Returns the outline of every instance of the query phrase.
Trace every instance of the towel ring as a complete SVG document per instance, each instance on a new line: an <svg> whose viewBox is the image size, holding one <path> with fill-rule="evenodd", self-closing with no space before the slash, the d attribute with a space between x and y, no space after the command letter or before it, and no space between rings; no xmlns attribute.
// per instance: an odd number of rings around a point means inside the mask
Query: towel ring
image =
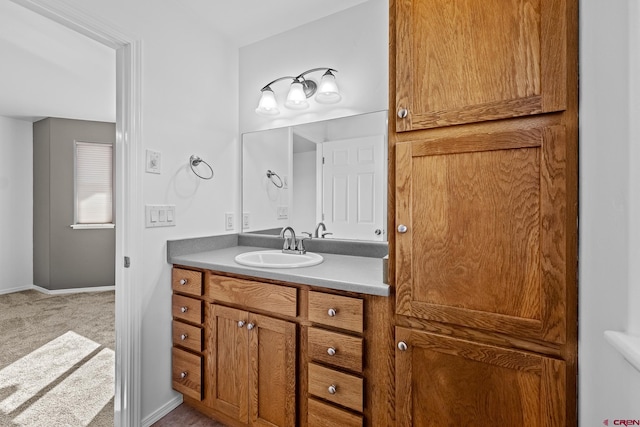
<svg viewBox="0 0 640 427"><path fill-rule="evenodd" d="M207 180L209 180L213 178L214 174L212 167L205 161L198 156L193 154L190 158L190 166L195 175L202 179ZM209 168L210 172L210 176L206 177L199 174L194 168L200 165L200 163L203 163Z"/></svg>
<svg viewBox="0 0 640 427"><path fill-rule="evenodd" d="M274 172L270 170L267 170L266 175L277 188L281 188L283 187L283 183L281 177L280 179L279 175ZM279 183L279 184L274 180L274 176L278 179Z"/></svg>

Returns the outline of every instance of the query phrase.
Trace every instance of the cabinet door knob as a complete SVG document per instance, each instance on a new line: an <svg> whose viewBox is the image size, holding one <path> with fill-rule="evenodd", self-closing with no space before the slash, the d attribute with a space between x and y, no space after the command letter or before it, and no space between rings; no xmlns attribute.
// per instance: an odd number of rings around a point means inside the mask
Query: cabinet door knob
<svg viewBox="0 0 640 427"><path fill-rule="evenodd" d="M240 328L241 328L245 325L245 321L240 320L240 321L237 322L237 326Z"/></svg>
<svg viewBox="0 0 640 427"><path fill-rule="evenodd" d="M337 312L334 308L330 308L327 312L328 316L333 317L335 317L337 313Z"/></svg>
<svg viewBox="0 0 640 427"><path fill-rule="evenodd" d="M188 311L188 307L184 306L181 307L181 312L184 313L186 313Z"/></svg>
<svg viewBox="0 0 640 427"><path fill-rule="evenodd" d="M406 233L408 231L408 227L406 225L402 224L401 224L399 225L398 225L397 229L399 233Z"/></svg>
<svg viewBox="0 0 640 427"><path fill-rule="evenodd" d="M403 119L407 117L408 115L408 110L405 108L403 108L398 110L397 115L400 119Z"/></svg>
<svg viewBox="0 0 640 427"><path fill-rule="evenodd" d="M188 373L185 371L184 371L180 373L180 378L183 379L187 377Z"/></svg>
<svg viewBox="0 0 640 427"><path fill-rule="evenodd" d="M382 234L382 230L380 229L376 229L374 232L374 234L378 236Z"/></svg>
<svg viewBox="0 0 640 427"><path fill-rule="evenodd" d="M404 351L406 351L408 348L407 344L403 341L400 341L397 346L399 350Z"/></svg>
<svg viewBox="0 0 640 427"><path fill-rule="evenodd" d="M182 279L179 281L180 285L186 285L187 283L187 279Z"/></svg>
<svg viewBox="0 0 640 427"><path fill-rule="evenodd" d="M249 323L248 325L247 323L247 328L248 330L252 330L255 326L253 323Z"/></svg>
<svg viewBox="0 0 640 427"><path fill-rule="evenodd" d="M329 347L327 350L328 355L333 356L336 354L336 349L333 347Z"/></svg>
<svg viewBox="0 0 640 427"><path fill-rule="evenodd" d="M180 338L184 341L185 340L189 337L188 336L187 334L181 334Z"/></svg>
<svg viewBox="0 0 640 427"><path fill-rule="evenodd" d="M334 385L332 385L328 387L328 392L333 395L334 393L335 395L337 391L337 387Z"/></svg>

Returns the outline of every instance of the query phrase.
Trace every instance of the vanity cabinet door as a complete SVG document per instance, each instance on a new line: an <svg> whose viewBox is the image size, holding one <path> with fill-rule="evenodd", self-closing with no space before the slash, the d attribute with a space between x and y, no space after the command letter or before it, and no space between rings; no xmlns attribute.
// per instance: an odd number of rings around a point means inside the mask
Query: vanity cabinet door
<svg viewBox="0 0 640 427"><path fill-rule="evenodd" d="M493 346L397 327L396 332L396 418L398 427L439 427L443 426L506 427L566 427L565 410L566 401L565 362L536 354Z"/></svg>
<svg viewBox="0 0 640 427"><path fill-rule="evenodd" d="M296 422L296 327L294 323L261 315L250 313L249 324L253 325L249 331L249 353L250 357L249 370L250 415L252 426L277 427L294 427Z"/></svg>
<svg viewBox="0 0 640 427"><path fill-rule="evenodd" d="M567 9L565 0L395 0L395 27L396 128L399 132L522 116L562 110L566 108L567 64Z"/></svg>
<svg viewBox="0 0 640 427"><path fill-rule="evenodd" d="M396 152L396 312L401 315L560 344L566 343L567 323L567 254L570 219L567 214L567 159L565 129L561 126L439 138L397 144Z"/></svg>
<svg viewBox="0 0 640 427"><path fill-rule="evenodd" d="M246 326L249 321L249 312L213 304L212 308L211 325L211 355L209 359L211 380L210 389L213 408L237 420L247 423L249 418L248 392L248 335Z"/></svg>

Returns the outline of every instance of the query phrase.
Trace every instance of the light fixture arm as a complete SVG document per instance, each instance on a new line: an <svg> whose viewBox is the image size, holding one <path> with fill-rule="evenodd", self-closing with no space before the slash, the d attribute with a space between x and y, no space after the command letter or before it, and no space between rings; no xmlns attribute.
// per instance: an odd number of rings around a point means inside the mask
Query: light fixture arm
<svg viewBox="0 0 640 427"><path fill-rule="evenodd" d="M333 72L337 72L337 70L327 67L317 67L319 68L314 68L301 73L297 76L286 76L278 78L266 84L261 90L262 91L269 90L271 85L283 80L288 80L288 79L302 83L307 82L307 80L303 77L307 74L318 71ZM311 86L313 86L313 91L309 93L309 91L305 89L305 94L308 98L312 96L315 92L315 83Z"/></svg>

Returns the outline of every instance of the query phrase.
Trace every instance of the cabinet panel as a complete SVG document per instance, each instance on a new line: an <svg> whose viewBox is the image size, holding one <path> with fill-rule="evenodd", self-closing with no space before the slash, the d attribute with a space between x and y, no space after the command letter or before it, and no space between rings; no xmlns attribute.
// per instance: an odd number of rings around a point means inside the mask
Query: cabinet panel
<svg viewBox="0 0 640 427"><path fill-rule="evenodd" d="M501 332L560 343L565 342L566 266L566 210L565 141L564 128L558 127L468 136L398 144L396 153L397 223L408 226L408 232L396 235L396 281L397 289L396 310L398 314Z"/></svg>
<svg viewBox="0 0 640 427"><path fill-rule="evenodd" d="M193 323L202 323L203 319L202 301L197 299L174 294L172 297L172 317Z"/></svg>
<svg viewBox="0 0 640 427"><path fill-rule="evenodd" d="M345 410L340 409L318 401L314 399L308 399L308 427L363 427L363 417L360 415L356 415Z"/></svg>
<svg viewBox="0 0 640 427"><path fill-rule="evenodd" d="M172 348L172 384L174 389L185 395L198 400L202 400L202 357L177 348Z"/></svg>
<svg viewBox="0 0 640 427"><path fill-rule="evenodd" d="M250 313L250 324L254 325L249 332L249 347L250 361L249 372L250 408L251 424L257 426L295 426L296 416L296 327L294 323Z"/></svg>
<svg viewBox="0 0 640 427"><path fill-rule="evenodd" d="M218 301L241 305L249 309L263 310L275 313L280 315L294 317L297 315L297 289L292 287L283 286L240 279L223 276L211 275L208 285L207 292L208 295Z"/></svg>
<svg viewBox="0 0 640 427"><path fill-rule="evenodd" d="M349 374L344 373L315 364L311 363L308 366L308 381L309 393L313 395L359 412L363 412L363 379Z"/></svg>
<svg viewBox="0 0 640 427"><path fill-rule="evenodd" d="M173 320L172 323L172 330L173 344L187 348L198 352L202 351L202 343L203 329L200 327Z"/></svg>
<svg viewBox="0 0 640 427"><path fill-rule="evenodd" d="M565 362L534 354L506 349L402 328L396 328L396 339L407 344L406 351L396 350L396 415L398 426L433 427L452 425L535 427L565 426Z"/></svg>
<svg viewBox="0 0 640 427"><path fill-rule="evenodd" d="M363 332L363 301L362 299L322 293L323 292L309 291L309 320L320 324L335 327L357 332Z"/></svg>
<svg viewBox="0 0 640 427"><path fill-rule="evenodd" d="M202 273L198 271L189 270L178 268L173 268L172 273L172 289L177 292L184 293L196 296L200 296L203 294L202 277Z"/></svg>
<svg viewBox="0 0 640 427"><path fill-rule="evenodd" d="M239 327L239 321L248 323L248 312L221 306L214 304L212 308L211 331L212 343L209 347L211 351L211 366L210 370L211 380L210 388L213 408L229 416L244 422L248 422L249 411L248 404L248 336L246 327Z"/></svg>
<svg viewBox="0 0 640 427"><path fill-rule="evenodd" d="M350 336L340 333L328 331L319 328L311 327L308 330L308 353L311 359L358 372L362 372L363 364L363 338Z"/></svg>
<svg viewBox="0 0 640 427"><path fill-rule="evenodd" d="M558 111L566 109L566 62L567 53L566 18L567 14L565 0L396 0L396 50L396 103L398 109L408 109L408 116L396 119L396 130L401 131L412 130Z"/></svg>

